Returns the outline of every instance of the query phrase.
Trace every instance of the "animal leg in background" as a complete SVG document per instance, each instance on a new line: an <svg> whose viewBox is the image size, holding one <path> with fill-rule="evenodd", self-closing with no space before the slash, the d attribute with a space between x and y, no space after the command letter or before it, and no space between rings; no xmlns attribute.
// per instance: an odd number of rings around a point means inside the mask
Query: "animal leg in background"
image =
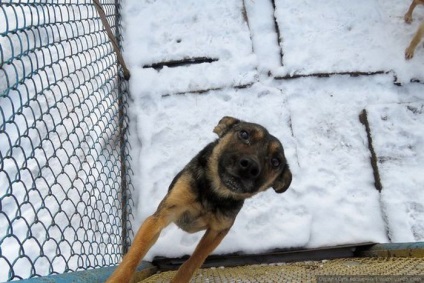
<svg viewBox="0 0 424 283"><path fill-rule="evenodd" d="M417 5L421 4L424 5L424 0L413 0L407 12L404 16L404 19L406 23L411 23L412 21L412 14Z"/></svg>
<svg viewBox="0 0 424 283"><path fill-rule="evenodd" d="M418 29L411 41L410 44L405 51L405 58L408 59L409 59L413 58L415 49L420 42L424 35L424 21L423 21L418 28Z"/></svg>

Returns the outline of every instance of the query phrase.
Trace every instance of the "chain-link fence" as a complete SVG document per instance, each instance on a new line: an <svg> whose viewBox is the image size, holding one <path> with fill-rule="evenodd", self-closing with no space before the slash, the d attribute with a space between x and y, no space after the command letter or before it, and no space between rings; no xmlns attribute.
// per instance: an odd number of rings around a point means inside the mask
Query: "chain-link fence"
<svg viewBox="0 0 424 283"><path fill-rule="evenodd" d="M91 0L8 0L0 0L0 282L112 265L118 262L129 243L133 232L130 225L131 209L131 186L128 175L127 119L126 114L128 96L127 82L122 79L123 75L112 46L95 6ZM119 0L102 0L102 4L109 24L119 43L121 38Z"/></svg>

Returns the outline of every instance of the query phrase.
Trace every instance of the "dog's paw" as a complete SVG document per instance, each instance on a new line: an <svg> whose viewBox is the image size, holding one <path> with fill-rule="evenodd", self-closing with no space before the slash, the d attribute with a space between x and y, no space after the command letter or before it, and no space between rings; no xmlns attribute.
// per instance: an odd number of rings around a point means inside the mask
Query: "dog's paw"
<svg viewBox="0 0 424 283"><path fill-rule="evenodd" d="M413 58L414 54L414 48L408 47L405 51L405 59L408 60Z"/></svg>
<svg viewBox="0 0 424 283"><path fill-rule="evenodd" d="M406 15L405 13L404 19L406 23L410 24L412 21L412 15L407 13Z"/></svg>

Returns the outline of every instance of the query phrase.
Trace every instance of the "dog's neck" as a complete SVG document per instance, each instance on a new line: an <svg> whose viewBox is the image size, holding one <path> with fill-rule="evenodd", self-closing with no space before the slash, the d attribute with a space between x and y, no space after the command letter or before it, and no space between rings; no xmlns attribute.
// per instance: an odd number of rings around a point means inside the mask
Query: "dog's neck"
<svg viewBox="0 0 424 283"><path fill-rule="evenodd" d="M198 176L197 180L192 181L196 183L191 186L198 196L201 203L210 203L206 209L229 211L232 213L237 214L243 205L245 197L237 195L231 192L227 188L215 187L217 185L214 179L210 176L211 166L211 156L214 147L218 141L216 141L211 143L195 156L192 163L196 165L188 168L188 170L195 172ZM202 170L194 170L195 167L202 168Z"/></svg>

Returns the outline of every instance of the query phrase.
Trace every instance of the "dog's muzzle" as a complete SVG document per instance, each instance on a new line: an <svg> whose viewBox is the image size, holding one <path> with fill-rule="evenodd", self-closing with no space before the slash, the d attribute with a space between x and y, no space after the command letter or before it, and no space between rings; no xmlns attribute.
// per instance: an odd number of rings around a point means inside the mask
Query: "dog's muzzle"
<svg viewBox="0 0 424 283"><path fill-rule="evenodd" d="M238 164L238 176L243 179L252 179L252 180L256 179L259 175L261 171L260 165L258 160L257 162L257 158L251 157L243 157L239 159Z"/></svg>
<svg viewBox="0 0 424 283"><path fill-rule="evenodd" d="M238 193L253 193L257 189L256 182L261 173L262 168L261 167L259 161L256 157L250 156L243 156L241 157L231 156L224 159L219 165L219 171L222 182L232 191Z"/></svg>

